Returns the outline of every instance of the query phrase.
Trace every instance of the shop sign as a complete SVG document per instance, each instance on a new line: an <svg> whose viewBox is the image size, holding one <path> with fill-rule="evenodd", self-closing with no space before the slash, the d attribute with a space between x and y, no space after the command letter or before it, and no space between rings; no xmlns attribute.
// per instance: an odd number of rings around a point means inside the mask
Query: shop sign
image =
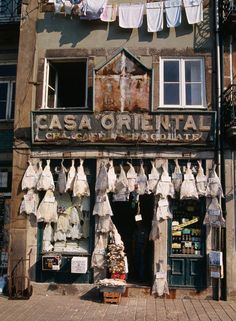
<svg viewBox="0 0 236 321"><path fill-rule="evenodd" d="M88 265L88 258L86 257L73 257L71 260L71 273L79 273L83 274L87 273Z"/></svg>
<svg viewBox="0 0 236 321"><path fill-rule="evenodd" d="M32 113L32 139L34 144L42 144L46 143L61 144L75 143L76 144L123 144L127 143L134 144L178 144L182 143L187 144L213 144L215 137L215 112L205 112L179 113L175 112L167 113L138 113L118 112L84 113L77 113L46 111L36 111Z"/></svg>

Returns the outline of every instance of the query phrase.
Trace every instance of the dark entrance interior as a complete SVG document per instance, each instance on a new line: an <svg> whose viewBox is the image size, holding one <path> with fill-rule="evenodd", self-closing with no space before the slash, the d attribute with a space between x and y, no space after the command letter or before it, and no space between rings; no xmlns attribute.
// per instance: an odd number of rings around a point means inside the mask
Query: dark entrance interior
<svg viewBox="0 0 236 321"><path fill-rule="evenodd" d="M153 242L149 240L149 235L151 228L154 206L154 195L152 194L139 196L139 200L140 212L142 217L141 221L136 222L135 217L138 210L138 204L132 201L132 192L129 201L125 202L111 202L113 213L114 215L112 219L118 230L124 243L126 253L128 261L128 269L127 282L129 283L151 285L153 273L152 261L153 263Z"/></svg>

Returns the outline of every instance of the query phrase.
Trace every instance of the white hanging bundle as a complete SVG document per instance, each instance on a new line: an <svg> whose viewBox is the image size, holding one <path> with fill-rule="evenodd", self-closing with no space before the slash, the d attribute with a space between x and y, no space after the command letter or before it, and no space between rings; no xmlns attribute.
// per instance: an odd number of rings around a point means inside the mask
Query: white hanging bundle
<svg viewBox="0 0 236 321"><path fill-rule="evenodd" d="M148 193L148 180L146 175L145 172L143 165L143 163L141 163L140 168L139 175L138 173L137 179L138 189L139 195L145 195L143 194Z"/></svg>
<svg viewBox="0 0 236 321"><path fill-rule="evenodd" d="M167 198L167 196L174 197L174 187L171 181L171 178L168 173L167 168L167 164L163 164L162 166L163 172L159 181L157 185L156 194L156 195L160 195L161 198Z"/></svg>
<svg viewBox="0 0 236 321"><path fill-rule="evenodd" d="M104 240L102 235L99 235L98 238L95 248L92 255L91 262L91 266L100 269L104 269L105 266L106 252Z"/></svg>
<svg viewBox="0 0 236 321"><path fill-rule="evenodd" d="M175 193L179 193L181 188L182 182L182 174L177 158L175 161L175 167L174 171L172 175L172 182L174 186Z"/></svg>
<svg viewBox="0 0 236 321"><path fill-rule="evenodd" d="M73 191L73 196L90 196L90 191L86 175L84 171L83 162L83 160L80 160L80 165L77 169L77 173L74 180Z"/></svg>
<svg viewBox="0 0 236 321"><path fill-rule="evenodd" d="M169 203L168 199L166 198L162 199L161 198L158 202L158 205L156 213L156 220L159 221L165 220L167 219L171 219L172 217L172 213L170 212Z"/></svg>
<svg viewBox="0 0 236 321"><path fill-rule="evenodd" d="M36 171L35 171L33 166L29 160L28 162L29 164L27 170L26 168L26 172L24 174L21 185L23 191L24 190L37 188L36 187L38 181L38 177Z"/></svg>
<svg viewBox="0 0 236 321"><path fill-rule="evenodd" d="M196 185L199 197L204 196L206 196L207 188L207 178L205 174L204 173L201 162L199 160L198 162L199 166L198 171L196 178Z"/></svg>
<svg viewBox="0 0 236 321"><path fill-rule="evenodd" d="M162 296L165 294L169 295L169 291L167 279L167 272L163 271L162 267L161 267L159 272L156 272L155 279L152 289L152 294L154 294L158 296Z"/></svg>
<svg viewBox="0 0 236 321"><path fill-rule="evenodd" d="M80 222L80 218L79 213L76 207L72 207L71 213L69 217L69 222L71 225L78 224Z"/></svg>
<svg viewBox="0 0 236 321"><path fill-rule="evenodd" d="M184 180L181 186L180 195L180 199L198 199L198 194L197 190L194 176L192 173L191 167L191 163L189 161L187 164L186 174L185 172L184 176Z"/></svg>
<svg viewBox="0 0 236 321"><path fill-rule="evenodd" d="M110 167L109 165L109 167L107 175L108 175L108 192L114 192L115 188L115 185L117 177L115 171L113 164L113 162L111 159L109 162Z"/></svg>
<svg viewBox="0 0 236 321"><path fill-rule="evenodd" d="M37 215L37 209L39 202L39 198L37 193L35 193L33 189L31 189L27 191L27 194L25 194L20 206L20 214L24 214L23 213L30 215L31 214Z"/></svg>
<svg viewBox="0 0 236 321"><path fill-rule="evenodd" d="M148 176L148 187L149 191L153 193L156 192L157 185L160 178L160 174L156 167L155 166L155 162L153 161L151 161L152 167L151 172Z"/></svg>
<svg viewBox="0 0 236 321"><path fill-rule="evenodd" d="M128 188L129 192L131 192L135 190L135 186L137 182L137 173L136 173L134 168L132 164L128 162L127 163L129 166L130 167L128 171L126 176L127 178L128 184Z"/></svg>
<svg viewBox="0 0 236 321"><path fill-rule="evenodd" d="M207 189L206 196L209 197L213 197L211 198L218 197L223 197L223 192L220 180L216 173L216 166L215 164L211 170L210 170L207 182Z"/></svg>
<svg viewBox="0 0 236 321"><path fill-rule="evenodd" d="M57 210L57 202L55 198L54 193L52 190L48 190L45 195L38 208L37 215L37 219L38 221L51 222L57 222L58 217Z"/></svg>
<svg viewBox="0 0 236 321"><path fill-rule="evenodd" d="M57 192L55 192L55 196L57 201L57 212L61 214L66 214L70 215L72 207L72 204L71 199L69 193L66 193L60 194Z"/></svg>
<svg viewBox="0 0 236 321"><path fill-rule="evenodd" d="M57 188L60 194L61 194L65 193L66 189L66 168L64 167L63 160L61 163L61 167L59 172L58 175Z"/></svg>
<svg viewBox="0 0 236 321"><path fill-rule="evenodd" d="M74 181L76 173L76 170L74 165L75 161L73 160L72 159L72 163L68 173L66 185L66 191L72 191L73 189Z"/></svg>
<svg viewBox="0 0 236 321"><path fill-rule="evenodd" d="M37 184L37 189L40 190L46 191L50 189L54 191L55 187L54 180L53 181L53 176L50 169L50 160L47 160L46 163L47 163L41 175Z"/></svg>

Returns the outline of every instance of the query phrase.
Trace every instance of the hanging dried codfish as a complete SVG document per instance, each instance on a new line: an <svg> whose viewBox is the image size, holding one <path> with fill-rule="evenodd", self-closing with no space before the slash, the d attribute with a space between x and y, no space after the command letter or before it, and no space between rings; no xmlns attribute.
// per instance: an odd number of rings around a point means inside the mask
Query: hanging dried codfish
<svg viewBox="0 0 236 321"><path fill-rule="evenodd" d="M108 175L106 167L104 163L103 163L100 168L96 181L95 185L95 189L96 195L105 195L108 191L109 187L108 182Z"/></svg>
<svg viewBox="0 0 236 321"><path fill-rule="evenodd" d="M143 163L141 163L140 166L140 170L138 175L137 178L138 189L139 195L143 195L147 193L148 193L148 180L146 175L145 172L143 165Z"/></svg>
<svg viewBox="0 0 236 321"><path fill-rule="evenodd" d="M45 195L38 208L37 213L37 219L38 221L51 222L57 222L58 218L57 209L57 202L55 198L54 193L52 190L48 190Z"/></svg>
<svg viewBox="0 0 236 321"><path fill-rule="evenodd" d="M60 170L58 174L57 188L60 194L61 194L65 193L66 189L66 168L64 166L63 161L62 159L61 166Z"/></svg>
<svg viewBox="0 0 236 321"><path fill-rule="evenodd" d="M110 167L109 165L109 167L107 175L108 175L108 192L114 192L115 188L115 185L117 177L115 171L113 164L113 162L111 159L109 162Z"/></svg>
<svg viewBox="0 0 236 321"><path fill-rule="evenodd" d="M129 197L128 185L128 181L124 170L121 164L120 166L120 173L116 181L115 186L115 190L113 196L113 201L127 201Z"/></svg>
<svg viewBox="0 0 236 321"><path fill-rule="evenodd" d="M198 161L199 166L198 171L196 178L196 185L199 197L204 196L206 196L207 188L207 178L205 174L204 176L204 171L202 167L202 165L200 161Z"/></svg>
<svg viewBox="0 0 236 321"><path fill-rule="evenodd" d="M172 175L172 182L174 186L175 193L179 193L181 188L182 182L182 174L181 169L179 165L177 158L175 161L175 167L174 171Z"/></svg>
<svg viewBox="0 0 236 321"><path fill-rule="evenodd" d="M207 208L206 215L204 219L203 224L218 227L224 227L225 225L225 221L222 214L222 210L218 200L217 197L215 197L211 199L208 199L208 202L210 202L209 206L207 206Z"/></svg>
<svg viewBox="0 0 236 321"><path fill-rule="evenodd" d="M161 198L167 198L167 196L174 197L174 187L171 181L171 178L168 173L167 166L168 165L164 164L162 166L163 172L159 181L157 185L156 191L156 195L160 195Z"/></svg>
<svg viewBox="0 0 236 321"><path fill-rule="evenodd" d="M66 191L72 191L73 189L74 182L76 174L76 170L74 165L75 161L73 160L72 159L72 163L68 173L66 185Z"/></svg>
<svg viewBox="0 0 236 321"><path fill-rule="evenodd" d="M107 195L103 195L105 196L97 196L93 211L93 215L104 216L108 215L112 216L113 214L110 204L109 199Z"/></svg>
<svg viewBox="0 0 236 321"><path fill-rule="evenodd" d="M129 192L133 192L135 190L135 186L137 182L137 173L136 173L134 168L132 164L128 162L127 163L129 166L130 167L128 171L126 176L128 181L128 188Z"/></svg>
<svg viewBox="0 0 236 321"><path fill-rule="evenodd" d="M70 193L66 193L60 194L57 192L55 192L55 195L57 203L57 212L60 214L66 214L70 215L72 207L72 203L71 198L69 194Z"/></svg>
<svg viewBox="0 0 236 321"><path fill-rule="evenodd" d="M105 215L107 216L99 216L97 222L95 229L97 233L110 233L108 232L112 231L112 221L110 215Z"/></svg>
<svg viewBox="0 0 236 321"><path fill-rule="evenodd" d="M30 215L31 214L37 215L37 209L39 202L39 198L37 193L35 193L33 189L31 189L27 191L27 194L25 194L20 207L20 214L24 214L23 213Z"/></svg>
<svg viewBox="0 0 236 321"><path fill-rule="evenodd" d="M82 236L82 232L80 223L79 223L77 224L76 224L70 227L70 238L73 240L80 239Z"/></svg>
<svg viewBox="0 0 236 321"><path fill-rule="evenodd" d="M198 199L198 193L197 191L195 179L191 169L191 164L189 161L187 164L186 174L185 172L184 176L184 180L181 186L180 195L180 199Z"/></svg>
<svg viewBox="0 0 236 321"><path fill-rule="evenodd" d="M42 165L42 161L39 161L38 166L36 173L36 174L38 178L37 177L37 182L38 182L42 174L43 170Z"/></svg>
<svg viewBox="0 0 236 321"><path fill-rule="evenodd" d="M77 169L77 173L74 180L73 191L73 195L74 197L79 196L90 196L90 191L86 175L84 171L83 162L83 160L80 160L80 165Z"/></svg>
<svg viewBox="0 0 236 321"><path fill-rule="evenodd" d="M216 173L216 166L215 164L209 173L209 174L207 182L207 189L206 196L209 197L213 197L211 198L218 197L223 197L223 192L220 180Z"/></svg>
<svg viewBox="0 0 236 321"><path fill-rule="evenodd" d="M69 222L71 225L78 224L80 222L80 218L79 213L76 207L72 207L71 213L69 217Z"/></svg>
<svg viewBox="0 0 236 321"><path fill-rule="evenodd" d="M52 223L47 223L44 229L43 234L43 251L48 252L53 250L53 244L52 246L53 238L53 230L51 224Z"/></svg>
<svg viewBox="0 0 236 321"><path fill-rule="evenodd" d="M25 172L22 181L22 185L21 183L22 190L32 189L36 188L37 183L38 181L38 177L36 171L35 171L33 166L29 160L28 162L28 167Z"/></svg>
<svg viewBox="0 0 236 321"><path fill-rule="evenodd" d="M37 189L40 190L46 191L50 189L54 191L55 187L55 186L52 173L50 169L50 160L47 160L46 163L47 163L41 175L37 184Z"/></svg>
<svg viewBox="0 0 236 321"><path fill-rule="evenodd" d="M156 192L157 185L160 178L160 174L156 167L155 166L155 162L153 161L151 161L152 167L151 172L148 176L148 187L149 191L153 193Z"/></svg>

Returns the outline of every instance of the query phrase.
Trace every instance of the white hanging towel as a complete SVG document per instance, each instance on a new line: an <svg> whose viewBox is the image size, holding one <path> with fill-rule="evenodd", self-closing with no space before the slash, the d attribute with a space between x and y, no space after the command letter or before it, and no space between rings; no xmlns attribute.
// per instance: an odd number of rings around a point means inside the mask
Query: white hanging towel
<svg viewBox="0 0 236 321"><path fill-rule="evenodd" d="M137 28L141 27L143 22L144 4L131 4L125 3L119 5L119 26L123 28Z"/></svg>
<svg viewBox="0 0 236 321"><path fill-rule="evenodd" d="M74 164L74 160L72 160L72 163L68 173L66 185L66 191L70 191L70 190L72 191L73 190L73 186L76 173L76 170Z"/></svg>
<svg viewBox="0 0 236 321"><path fill-rule="evenodd" d="M47 163L41 175L37 184L37 188L38 190L42 190L46 191L50 189L54 191L55 187L54 180L53 181L53 176L50 169L50 160L46 160Z"/></svg>
<svg viewBox="0 0 236 321"><path fill-rule="evenodd" d="M38 178L37 174L34 169L30 161L28 161L29 165L23 177L22 182L22 190L25 190L35 188L37 183Z"/></svg>
<svg viewBox="0 0 236 321"><path fill-rule="evenodd" d="M148 32L157 32L163 30L163 1L159 2L157 2L147 3L146 6L147 24L148 28Z"/></svg>
<svg viewBox="0 0 236 321"><path fill-rule="evenodd" d="M183 0L186 14L187 18L189 24L194 24L203 21L203 1L201 0Z"/></svg>
<svg viewBox="0 0 236 321"><path fill-rule="evenodd" d="M83 164L83 160L80 160L80 165L77 169L77 173L74 180L73 191L73 196L90 196L90 191L86 175L84 171Z"/></svg>
<svg viewBox="0 0 236 321"><path fill-rule="evenodd" d="M108 0L83 0L84 4L83 11L84 12L84 16L79 17L84 20L94 20L99 19L102 12L102 10L105 5L107 1Z"/></svg>
<svg viewBox="0 0 236 321"><path fill-rule="evenodd" d="M179 26L181 24L182 18L181 10L182 0L168 0L170 1L165 1L166 19L168 28L175 27Z"/></svg>
<svg viewBox="0 0 236 321"><path fill-rule="evenodd" d="M106 4L103 9L102 13L100 17L101 21L108 22L114 22L116 20L117 12L117 4Z"/></svg>

